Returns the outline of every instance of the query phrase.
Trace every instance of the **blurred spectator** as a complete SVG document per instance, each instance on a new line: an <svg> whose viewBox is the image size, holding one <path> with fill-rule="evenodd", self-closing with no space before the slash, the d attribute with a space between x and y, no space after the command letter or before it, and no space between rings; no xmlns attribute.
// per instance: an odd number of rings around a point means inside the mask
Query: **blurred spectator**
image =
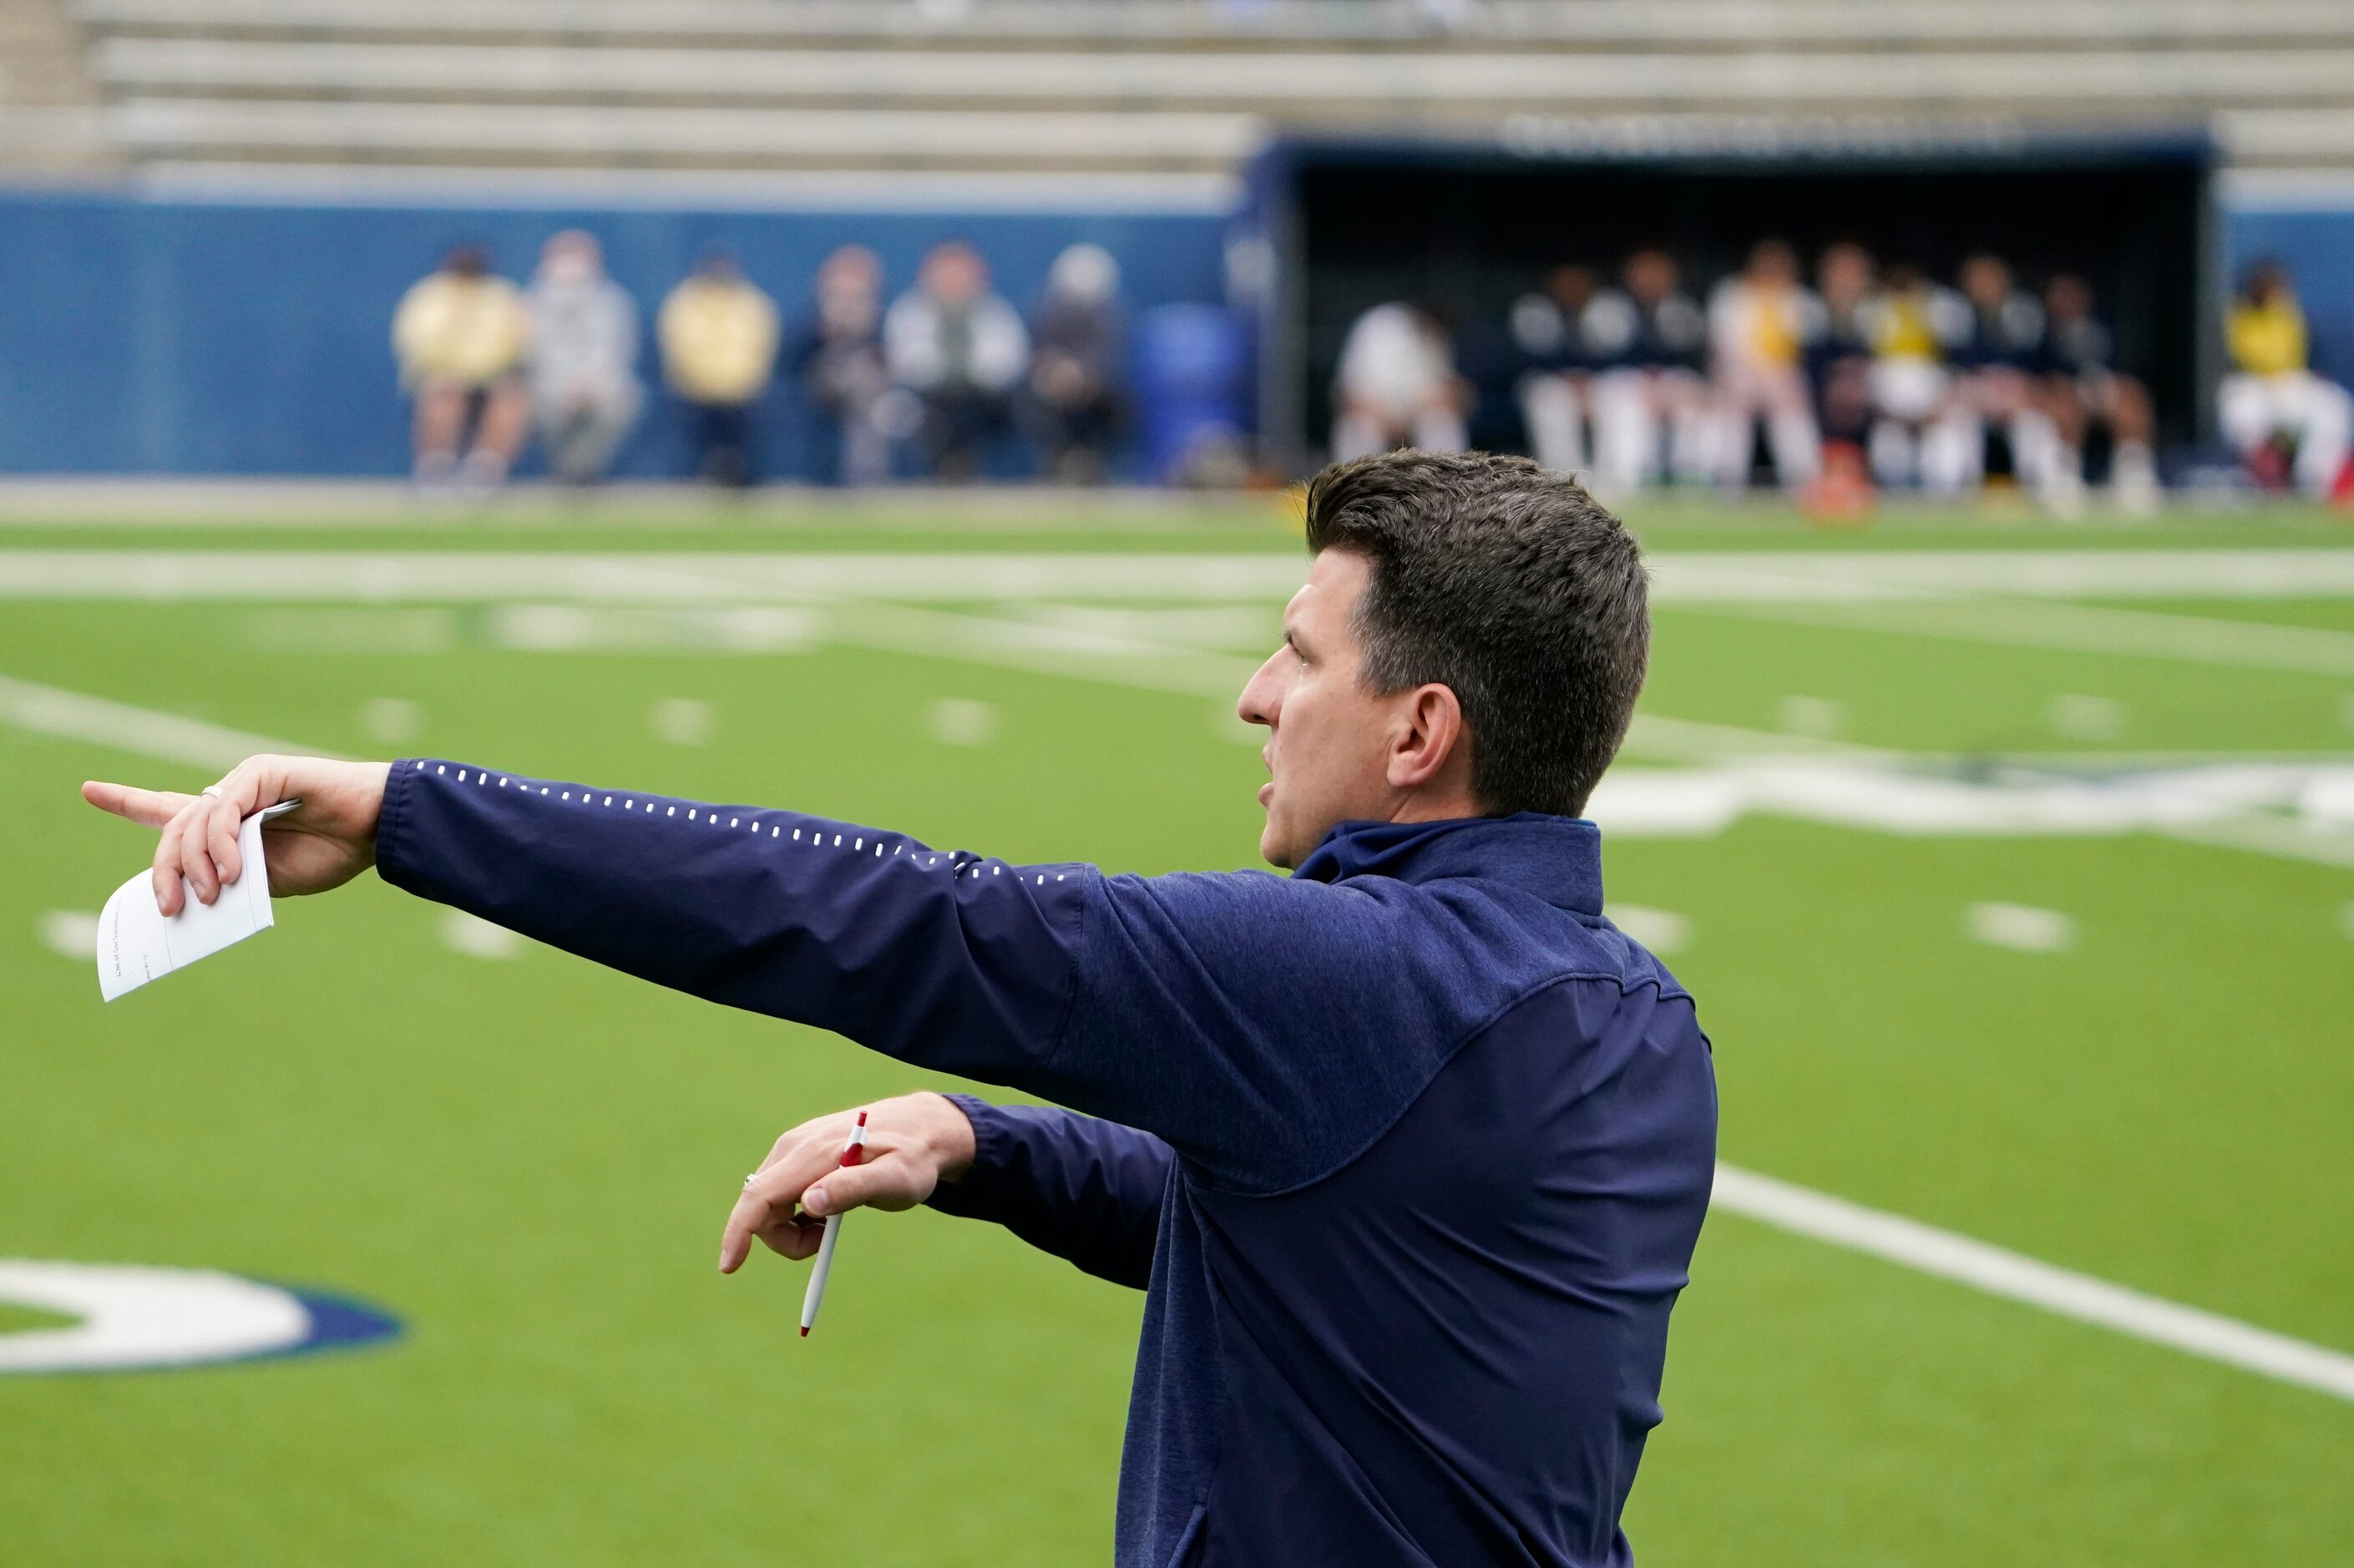
<svg viewBox="0 0 2354 1568"><path fill-rule="evenodd" d="M2306 321L2284 265L2268 260L2252 269L2227 318L2227 344L2233 368L2219 387L2219 418L2226 437L2243 455L2260 482L2274 489L2293 483L2310 496L2354 497L2354 471L2349 469L2349 440L2354 440L2354 403L2345 388L2312 372Z"/></svg>
<svg viewBox="0 0 2354 1568"><path fill-rule="evenodd" d="M1468 446L1465 420L1468 388L1456 372L1451 344L1446 326L1431 309L1416 303L1390 302L1369 309L1353 323L1343 346L1334 387L1337 412L1332 438L1332 458L1337 462L1406 446L1437 451L1459 451Z"/></svg>
<svg viewBox="0 0 2354 1568"><path fill-rule="evenodd" d="M457 481L475 493L488 493L503 482L527 432L528 403L519 374L529 342L530 324L520 293L511 282L489 272L486 253L478 247L461 246L451 250L440 270L414 284L400 301L393 323L393 341L403 387L414 396L414 477L420 489L436 490ZM471 430L472 449L460 454Z"/></svg>
<svg viewBox="0 0 2354 1568"><path fill-rule="evenodd" d="M1629 256L1622 270L1624 291L1606 291L1585 311L1587 346L1598 367L1590 397L1595 437L1596 488L1607 495L1627 495L1663 471L1662 432L1666 432L1665 470L1684 480L1705 481L1711 473L1709 392L1701 370L1709 329L1700 306L1681 290L1679 264L1666 251L1649 247Z"/></svg>
<svg viewBox="0 0 2354 1568"><path fill-rule="evenodd" d="M1119 276L1116 260L1100 246L1082 242L1064 249L1052 267L1044 298L1032 323L1033 350L1023 416L1047 476L1067 482L1099 482L1106 475L1123 413L1122 377L1126 329L1118 293Z"/></svg>
<svg viewBox="0 0 2354 1568"><path fill-rule="evenodd" d="M980 471L988 443L1005 425L1013 394L1029 362L1027 333L1015 308L991 291L987 265L971 247L960 241L937 245L925 259L916 288L893 303L884 322L885 359L894 382L917 398L922 411L917 432L926 471L941 477L969 477Z"/></svg>
<svg viewBox="0 0 2354 1568"><path fill-rule="evenodd" d="M1591 269L1575 264L1556 267L1547 273L1542 291L1523 296L1512 305L1508 323L1521 366L1513 388L1534 458L1544 467L1564 473L1587 468L1588 394L1596 360L1587 338L1587 313L1601 292L1600 280Z"/></svg>
<svg viewBox="0 0 2354 1568"><path fill-rule="evenodd" d="M1750 472L1754 427L1762 421L1777 480L1786 490L1798 492L1812 484L1819 471L1819 439L1804 370L1807 344L1820 328L1821 305L1799 284L1797 258L1785 242L1767 238L1754 247L1742 272L1720 284L1712 297L1709 313L1717 427L1714 447L1717 482L1727 489L1745 489Z"/></svg>
<svg viewBox="0 0 2354 1568"><path fill-rule="evenodd" d="M1951 345L1948 356L1956 375L1951 417L1964 433L1962 486L1973 485L1983 476L1988 431L2004 436L2014 477L2040 495L2065 505L2067 498L2057 434L2043 406L2036 397L2032 376L2043 356L2044 309L2031 294L2015 287L2009 266L1999 257L1982 252L1965 258L1956 275L1959 291L1968 308L1966 329Z"/></svg>
<svg viewBox="0 0 2354 1568"><path fill-rule="evenodd" d="M526 301L531 324L528 378L535 419L557 480L580 486L599 480L642 407L643 391L635 375L639 334L638 310L627 293L605 274L599 245L590 234L578 229L559 232L546 241Z"/></svg>
<svg viewBox="0 0 2354 1568"><path fill-rule="evenodd" d="M1858 244L1841 241L1827 248L1817 262L1817 290L1821 307L1819 328L1807 346L1806 361L1822 445L1822 485L1815 504L1830 511L1853 511L1869 503L1870 480L1865 456L1872 416L1871 386L1872 312L1876 270L1870 253Z"/></svg>
<svg viewBox="0 0 2354 1568"><path fill-rule="evenodd" d="M695 271L673 289L660 308L656 328L667 386L692 408L698 471L712 482L738 487L751 483L756 474L751 411L770 381L779 347L779 314L771 299L745 278L732 255L716 249L704 255Z"/></svg>
<svg viewBox="0 0 2354 1568"><path fill-rule="evenodd" d="M882 404L891 387L882 337L882 266L874 251L852 244L828 255L816 275L812 312L797 334L791 364L802 385L806 405L832 440L833 450L821 465L822 476L850 486L880 483L888 477L888 441L882 426Z"/></svg>
<svg viewBox="0 0 2354 1568"><path fill-rule="evenodd" d="M2141 381L2115 368L2115 334L2095 314L2093 292L2083 278L2062 272L2048 281L2044 299L2046 323L2040 366L2042 398L2058 449L2046 486L2066 510L2067 496L2083 483L2088 437L2106 441L2108 488L2117 506L2131 514L2147 514L2158 508L2160 493L2153 454L2154 421L2150 397Z"/></svg>
<svg viewBox="0 0 2354 1568"><path fill-rule="evenodd" d="M1929 494L1949 497L1958 494L1971 480L1979 460L1970 449L1977 437L1974 422L1961 412L1945 361L1950 347L1967 334L1969 308L1959 296L1933 283L1916 268L1902 263L1890 267L1883 290L1866 308L1873 356L1870 378L1873 415L1869 449L1872 476L1883 486L1915 484Z"/></svg>

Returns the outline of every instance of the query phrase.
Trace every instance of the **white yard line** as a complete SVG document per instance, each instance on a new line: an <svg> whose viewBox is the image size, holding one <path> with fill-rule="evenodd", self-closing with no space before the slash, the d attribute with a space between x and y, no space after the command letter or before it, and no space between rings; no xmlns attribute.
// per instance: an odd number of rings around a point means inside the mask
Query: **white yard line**
<svg viewBox="0 0 2354 1568"><path fill-rule="evenodd" d="M1712 1205L1801 1234L2148 1342L2348 1401L2354 1401L2354 1356L2122 1287L1930 1225L1720 1163Z"/></svg>
<svg viewBox="0 0 2354 1568"><path fill-rule="evenodd" d="M1720 608L1744 618L1916 636L2343 677L2354 675L2354 633L2333 630L2038 600L1977 598L1831 604L1752 604Z"/></svg>
<svg viewBox="0 0 2354 1568"><path fill-rule="evenodd" d="M2161 829L2162 836L2187 842L2253 853L2354 870L2354 832L2321 828L2299 819L2263 813L2253 813L2198 825Z"/></svg>
<svg viewBox="0 0 2354 1568"><path fill-rule="evenodd" d="M334 755L290 742L67 690L0 676L0 723L50 736L90 743L145 757L205 768L226 769L257 753L297 751L313 755Z"/></svg>
<svg viewBox="0 0 2354 1568"><path fill-rule="evenodd" d="M718 552L152 551L0 550L0 599L186 602L292 600L383 604L564 599L585 603L800 603L850 599L934 603L1087 599L1203 603L1284 601L1304 578L1304 562L1294 555L913 553L909 554Z"/></svg>
<svg viewBox="0 0 2354 1568"><path fill-rule="evenodd" d="M1833 602L1985 594L2035 599L2299 599L2354 597L2354 549L2324 546L2291 548L2054 550L1903 550L1793 552L1655 552L1649 556L1657 603Z"/></svg>
<svg viewBox="0 0 2354 1568"><path fill-rule="evenodd" d="M1258 667L1259 661L1117 635L1108 631L928 609L902 604L868 603L844 607L828 617L824 636L833 642L1064 676L1133 688L1232 701Z"/></svg>
<svg viewBox="0 0 2354 1568"><path fill-rule="evenodd" d="M1282 601L1304 577L1302 558L1289 552L1211 555L1161 552L1059 554L1025 553L531 552L0 549L0 599L193 601L474 602L548 598L627 603L790 602L844 598L923 602L1059 599L1211 603ZM1659 552L1648 558L1659 605L1854 604L1989 594L2032 599L2332 599L2354 597L2354 548L2053 551Z"/></svg>

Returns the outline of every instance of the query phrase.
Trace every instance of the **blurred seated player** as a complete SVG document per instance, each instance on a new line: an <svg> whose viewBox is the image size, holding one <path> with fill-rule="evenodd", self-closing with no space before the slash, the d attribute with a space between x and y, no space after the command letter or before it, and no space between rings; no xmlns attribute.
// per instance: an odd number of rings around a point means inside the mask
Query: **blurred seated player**
<svg viewBox="0 0 2354 1568"><path fill-rule="evenodd" d="M525 302L532 323L528 376L535 420L557 480L580 486L599 481L642 408L643 393L635 373L639 339L638 309L628 294L605 274L599 241L584 230L562 231L547 239Z"/></svg>
<svg viewBox="0 0 2354 1568"><path fill-rule="evenodd" d="M829 254L816 273L812 308L796 333L791 359L812 424L811 446L817 479L847 485L875 485L889 477L889 443L885 402L892 387L883 343L883 272L879 257L864 246L845 245Z"/></svg>
<svg viewBox="0 0 2354 1568"><path fill-rule="evenodd" d="M2095 313L2093 291L2082 277L2060 272L2047 282L2044 299L2046 322L2041 361L2041 395L2056 440L2055 460L2046 481L2047 492L2062 501L2084 482L2088 440L2106 443L2108 489L2116 506L2131 514L2155 511L2161 498L2153 453L2154 424L2151 399L2143 383L2115 368L2114 332Z"/></svg>
<svg viewBox="0 0 2354 1568"><path fill-rule="evenodd" d="M2073 500L2063 481L2057 436L2038 389L2036 376L2043 359L2044 310L2032 295L2016 287L2008 263L1983 251L1964 259L1957 274L1958 290L1968 308L1966 329L1951 346L1949 359L1955 374L1953 417L1966 436L1959 453L1963 462L1962 487L1975 486L1983 478L1988 432L1998 432L2005 439L2013 477L2041 498L2064 506Z"/></svg>
<svg viewBox="0 0 2354 1568"><path fill-rule="evenodd" d="M2311 496L2354 500L2354 472L2349 470L2349 441L2354 440L2354 403L2345 388L2312 372L2306 322L2285 266L2269 260L2252 269L2227 318L2227 346L2233 368L2219 387L2219 419L2225 435L2266 488L2295 487Z"/></svg>
<svg viewBox="0 0 2354 1568"><path fill-rule="evenodd" d="M1433 310L1416 303L1393 302L1372 307L1353 323L1342 349L1335 387L1336 417L1332 438L1333 461L1345 461L1404 447L1447 453L1467 450L1468 384L1457 374L1448 331Z"/></svg>
<svg viewBox="0 0 2354 1568"><path fill-rule="evenodd" d="M1868 449L1872 476L1883 487L1916 486L1934 496L1956 496L1970 482L1978 461L1969 449L1977 438L1973 422L1960 410L1946 360L1949 348L1967 334L1969 308L1959 296L1932 282L1918 268L1901 263L1889 268L1883 290L1866 306L1873 357L1869 376L1872 415Z"/></svg>
<svg viewBox="0 0 2354 1568"><path fill-rule="evenodd" d="M1604 291L1585 311L1587 348L1597 365L1589 398L1595 438L1595 488L1605 495L1625 496L1670 471L1680 480L1706 481L1711 475L1709 392L1701 372L1709 328L1701 306L1681 289L1680 267L1665 250L1648 247L1630 255L1622 270L1623 291Z"/></svg>
<svg viewBox="0 0 2354 1568"><path fill-rule="evenodd" d="M521 294L511 282L490 272L484 249L461 245L451 250L440 269L409 288L398 306L391 333L402 386L413 397L414 481L422 491L434 492L456 483L475 493L488 493L504 481L527 433L528 402L520 373L529 344L530 324ZM461 453L471 432L473 446Z"/></svg>
<svg viewBox="0 0 2354 1568"><path fill-rule="evenodd" d="M1822 442L1820 488L1812 503L1828 511L1853 511L1870 503L1870 479L1866 455L1872 423L1872 315L1876 269L1870 252L1850 241L1829 246L1817 261L1817 289L1821 309L1819 329L1806 346L1806 369Z"/></svg>
<svg viewBox="0 0 2354 1568"><path fill-rule="evenodd" d="M1543 468L1566 474L1587 468L1587 400L1596 360L1587 340L1586 314L1601 292L1600 281L1591 269L1575 264L1555 267L1546 274L1542 290L1522 296L1511 306L1507 323L1520 366L1512 388L1534 457Z"/></svg>
<svg viewBox="0 0 2354 1568"><path fill-rule="evenodd" d="M779 348L779 315L770 297L747 280L732 254L715 249L705 253L692 274L671 291L657 313L657 334L666 385L690 408L698 473L711 482L739 489L756 477L751 412L770 382Z"/></svg>
<svg viewBox="0 0 2354 1568"><path fill-rule="evenodd" d="M1806 346L1820 329L1821 305L1799 283L1797 258L1786 242L1766 238L1754 247L1742 271L1720 284L1712 296L1709 312L1715 428L1713 441L1715 479L1726 490L1744 490L1748 483L1755 427L1763 424L1776 478L1785 490L1799 493L1813 483L1819 471L1819 436L1804 371Z"/></svg>
<svg viewBox="0 0 2354 1568"><path fill-rule="evenodd" d="M1115 259L1100 246L1083 242L1066 249L1052 265L1044 296L1031 323L1032 355L1022 419L1038 450L1045 476L1066 482L1098 483L1106 477L1121 421L1125 327L1119 294L1119 271Z"/></svg>
<svg viewBox="0 0 2354 1568"><path fill-rule="evenodd" d="M913 398L916 408L915 432L925 472L938 478L970 478L980 472L989 442L1006 427L1014 392L1029 365L1028 332L1014 307L991 291L988 267L976 250L964 242L951 241L934 247L923 262L916 288L893 303L883 324L886 363L896 386Z"/></svg>

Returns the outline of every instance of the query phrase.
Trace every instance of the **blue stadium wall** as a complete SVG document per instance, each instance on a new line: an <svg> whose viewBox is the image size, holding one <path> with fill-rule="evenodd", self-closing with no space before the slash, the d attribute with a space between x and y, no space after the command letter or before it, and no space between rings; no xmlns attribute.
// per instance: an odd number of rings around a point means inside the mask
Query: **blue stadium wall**
<svg viewBox="0 0 2354 1568"><path fill-rule="evenodd" d="M1102 243L1121 261L1130 306L1220 300L1226 221L1213 215L715 211L579 207L273 206L0 192L0 472L397 476L407 470L406 417L387 343L390 314L402 291L460 239L485 243L509 276L525 274L544 238L562 227L587 227L604 240L611 270L648 313L707 246L727 245L791 316L803 305L816 264L832 247L855 240L881 253L893 291L907 285L925 248L944 238L970 238L991 260L1002 292L1026 306L1061 248L1082 239ZM2240 206L2226 199L2222 221L2230 271L2259 253L2281 255L2296 269L2327 366L2354 379L2354 207ZM686 430L677 410L658 396L620 460L622 474L652 477L686 471ZM762 416L775 473L789 478L811 471L807 421L790 386L779 385ZM650 342L642 370L654 386Z"/></svg>
<svg viewBox="0 0 2354 1568"><path fill-rule="evenodd" d="M401 293L459 240L486 244L500 271L524 278L549 233L581 226L603 240L610 272L639 302L647 326L640 372L654 388L652 311L707 247L727 246L791 319L805 307L816 266L833 247L857 241L881 255L892 293L908 285L926 248L949 237L969 239L989 259L1001 291L1026 310L1061 249L1082 239L1102 244L1119 259L1131 307L1221 299L1224 224L1209 215L713 211L578 207L276 206L0 192L0 472L398 475L408 471L407 414L388 343L390 316ZM688 471L687 429L679 409L657 395L619 461L621 474L666 477ZM784 478L810 470L808 423L790 387L779 384L760 413L771 468Z"/></svg>

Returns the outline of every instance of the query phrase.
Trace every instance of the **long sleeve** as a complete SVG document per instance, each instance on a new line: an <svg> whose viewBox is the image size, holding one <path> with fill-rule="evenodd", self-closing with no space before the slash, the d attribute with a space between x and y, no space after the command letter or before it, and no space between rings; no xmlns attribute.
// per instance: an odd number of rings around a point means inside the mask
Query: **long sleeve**
<svg viewBox="0 0 2354 1568"><path fill-rule="evenodd" d="M1038 1065L1051 1052L1070 1001L1080 913L1076 867L1023 867L932 849L906 836L794 812L707 803L533 779L450 762L411 759L395 764L378 828L378 871L387 882L633 975L722 1003L831 1029L874 1049L919 1065L1038 1093Z"/></svg>
<svg viewBox="0 0 2354 1568"><path fill-rule="evenodd" d="M1044 1107L994 1106L969 1096L951 1095L975 1129L975 1160L960 1182L939 1186L927 1203L938 1212L999 1224L1033 1245L1101 1278L1141 1290L1150 1281L1161 1212L1175 1161L1171 1147L1150 1134L1095 1118Z"/></svg>
<svg viewBox="0 0 2354 1568"><path fill-rule="evenodd" d="M387 882L632 974L723 1003L820 1026L916 1065L995 1084L1159 1136L1218 1182L1243 1191L1278 1191L1328 1172L1393 1122L1483 1015L1532 979L1489 958L1510 942L1478 908L1384 876L1331 883L1250 873L1110 877L1085 864L1024 865L932 849L902 834L788 811L698 802L512 776L435 759L396 763L379 829L378 868ZM1475 991L1450 978L1474 971L1483 981Z"/></svg>

